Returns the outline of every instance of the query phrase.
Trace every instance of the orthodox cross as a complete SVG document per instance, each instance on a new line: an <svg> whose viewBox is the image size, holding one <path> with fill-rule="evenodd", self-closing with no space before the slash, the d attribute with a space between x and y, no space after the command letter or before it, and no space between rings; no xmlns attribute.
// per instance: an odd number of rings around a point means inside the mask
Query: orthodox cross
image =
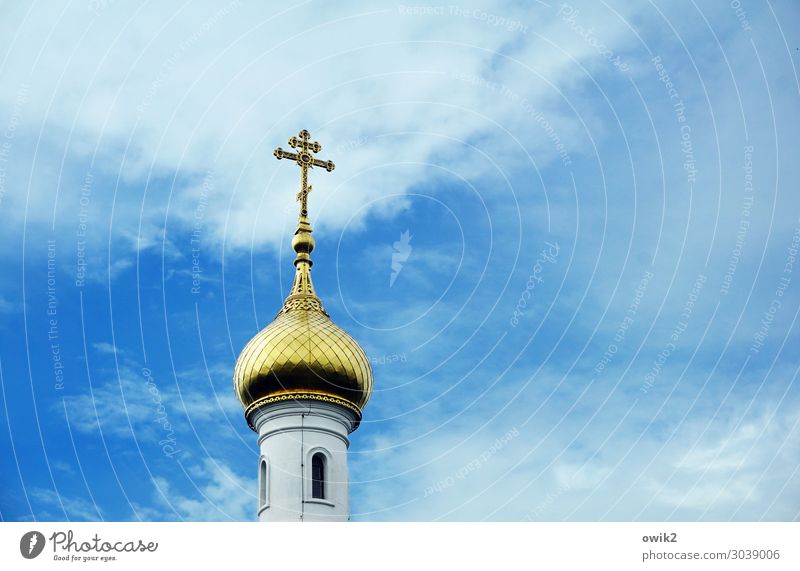
<svg viewBox="0 0 800 571"><path fill-rule="evenodd" d="M336 165L331 161L324 161L316 159L312 153L319 153L323 147L316 141L310 142L310 133L304 129L298 134L298 137L291 137L288 142L291 147L298 150L295 152L288 152L279 147L275 149L274 156L278 159L288 158L295 161L301 170L301 186L296 198L301 204L301 217L307 217L308 213L308 194L312 191L312 187L308 183L308 169L315 166L324 168L329 172L333 171Z"/></svg>

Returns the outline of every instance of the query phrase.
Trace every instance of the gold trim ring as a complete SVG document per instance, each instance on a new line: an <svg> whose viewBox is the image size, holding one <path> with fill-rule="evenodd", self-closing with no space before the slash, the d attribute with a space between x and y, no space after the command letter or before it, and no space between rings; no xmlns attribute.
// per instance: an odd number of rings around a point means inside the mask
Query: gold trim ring
<svg viewBox="0 0 800 571"><path fill-rule="evenodd" d="M357 428L362 417L362 411L353 403L344 399L323 393L319 393L304 391L288 392L271 395L258 399L246 407L244 413L245 418L251 429L255 432L257 431L250 421L250 415L253 410L262 406L278 402L293 400L312 400L339 405L349 409L356 413L356 420L354 429Z"/></svg>

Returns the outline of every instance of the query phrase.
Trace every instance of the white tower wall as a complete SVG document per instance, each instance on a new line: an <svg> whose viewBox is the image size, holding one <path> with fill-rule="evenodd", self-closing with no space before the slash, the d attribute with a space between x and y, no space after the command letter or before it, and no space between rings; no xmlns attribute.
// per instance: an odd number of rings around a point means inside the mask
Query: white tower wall
<svg viewBox="0 0 800 571"><path fill-rule="evenodd" d="M348 436L357 426L355 413L339 405L315 401L288 400L269 404L251 413L251 421L257 432L260 453L258 469L259 478L258 521L347 521L349 517L349 484L347 460ZM312 498L312 458L317 452L324 456L324 499ZM262 461L266 461L266 469L262 468Z"/></svg>

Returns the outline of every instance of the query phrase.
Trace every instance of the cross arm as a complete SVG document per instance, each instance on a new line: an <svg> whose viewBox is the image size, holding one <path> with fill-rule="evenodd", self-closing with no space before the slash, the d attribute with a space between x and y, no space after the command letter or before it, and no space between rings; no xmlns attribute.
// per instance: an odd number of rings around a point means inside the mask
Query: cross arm
<svg viewBox="0 0 800 571"><path fill-rule="evenodd" d="M286 151L279 147L274 150L274 155L277 159L281 159L285 158L290 159L296 161L298 160L298 154Z"/></svg>
<svg viewBox="0 0 800 571"><path fill-rule="evenodd" d="M313 165L318 167L325 168L329 172L333 171L335 167L334 163L331 161L322 161L317 159L313 159Z"/></svg>

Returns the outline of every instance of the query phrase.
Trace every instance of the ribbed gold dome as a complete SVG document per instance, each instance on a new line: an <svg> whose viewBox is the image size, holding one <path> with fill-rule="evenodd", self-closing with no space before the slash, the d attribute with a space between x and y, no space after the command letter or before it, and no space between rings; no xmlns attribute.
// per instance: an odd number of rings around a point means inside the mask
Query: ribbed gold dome
<svg viewBox="0 0 800 571"><path fill-rule="evenodd" d="M371 395L373 381L369 360L356 341L331 321L327 315L318 309L291 306L281 311L273 322L261 331L249 342L240 355L235 368L235 381L237 396L247 411L252 405L267 404L265 399L280 400L291 398L306 398L336 402L352 409L359 414Z"/></svg>
<svg viewBox="0 0 800 571"><path fill-rule="evenodd" d="M372 391L373 379L369 360L358 343L330 320L314 290L310 272L312 264L310 255L314 248L311 226L308 221L306 203L308 191L301 187L302 206L299 223L292 244L297 255L295 261L296 273L291 291L275 320L250 340L237 359L234 374L234 388L249 421L250 413L258 407L274 402L296 399L317 400L335 403L350 409L356 413L358 421ZM288 154L284 151L275 152L279 159ZM329 162L325 165L331 171L334 165Z"/></svg>

